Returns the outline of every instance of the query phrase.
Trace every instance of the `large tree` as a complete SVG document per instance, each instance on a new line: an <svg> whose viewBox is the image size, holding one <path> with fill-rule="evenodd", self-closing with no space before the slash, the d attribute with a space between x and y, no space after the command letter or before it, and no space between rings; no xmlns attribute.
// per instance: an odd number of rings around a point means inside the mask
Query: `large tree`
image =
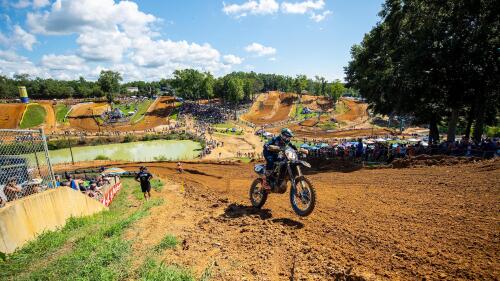
<svg viewBox="0 0 500 281"><path fill-rule="evenodd" d="M98 82L99 85L101 89L106 95L108 102L113 102L115 94L119 93L120 87L120 81L122 81L122 77L120 73L118 72L113 71L109 70L108 71L102 70L99 77Z"/></svg>
<svg viewBox="0 0 500 281"><path fill-rule="evenodd" d="M354 46L351 51L352 60L346 68L347 81L361 92L376 112L388 114L413 115L418 121L430 123L430 134L435 141L439 136L438 125L442 120L447 120L448 140L454 140L457 122L468 111L470 119L474 120L478 131L476 138L480 137L486 116L485 111L478 111L477 108L488 109L493 112L498 112L498 78L498 49L499 17L493 0L450 1L426 0L387 0L380 14L381 20L365 37L360 45Z"/></svg>

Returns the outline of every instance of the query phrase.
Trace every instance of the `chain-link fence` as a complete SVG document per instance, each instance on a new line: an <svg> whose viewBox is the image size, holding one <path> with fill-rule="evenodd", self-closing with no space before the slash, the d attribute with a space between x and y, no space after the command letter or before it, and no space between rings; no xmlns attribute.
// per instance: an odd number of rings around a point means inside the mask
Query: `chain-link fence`
<svg viewBox="0 0 500 281"><path fill-rule="evenodd" d="M50 188L55 188L56 184L50 161L46 142L46 138L42 130L16 130L0 129L0 206L2 206L7 202L11 201L40 192Z"/></svg>

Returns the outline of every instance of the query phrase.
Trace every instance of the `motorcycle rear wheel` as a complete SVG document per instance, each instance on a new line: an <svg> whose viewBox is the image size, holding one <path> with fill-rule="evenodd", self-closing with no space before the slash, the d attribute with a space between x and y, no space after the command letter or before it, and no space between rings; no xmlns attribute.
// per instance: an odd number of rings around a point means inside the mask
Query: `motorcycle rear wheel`
<svg viewBox="0 0 500 281"><path fill-rule="evenodd" d="M296 188L302 187L299 190L303 198L297 197L297 192L291 187L290 194L290 201L293 209L296 214L303 217L307 216L311 214L315 207L316 201L316 193L315 189L309 179L304 176L300 176L295 179L296 184ZM303 204L306 205L305 207L299 206ZM304 183L305 186L300 186Z"/></svg>
<svg viewBox="0 0 500 281"><path fill-rule="evenodd" d="M263 180L259 178L258 178L253 181L253 182L250 188L249 195L252 206L259 209L265 204L267 200L268 194L264 189L263 184Z"/></svg>

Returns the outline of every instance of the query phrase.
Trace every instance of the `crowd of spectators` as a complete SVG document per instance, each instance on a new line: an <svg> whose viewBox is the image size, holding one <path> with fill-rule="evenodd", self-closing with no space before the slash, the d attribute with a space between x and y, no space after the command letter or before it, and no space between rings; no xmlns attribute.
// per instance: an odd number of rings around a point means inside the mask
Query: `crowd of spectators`
<svg viewBox="0 0 500 281"><path fill-rule="evenodd" d="M104 188L110 185L112 177L109 177L99 174L95 176L82 175L84 176L72 175L65 172L65 181L60 182L60 176L56 176L56 181L62 186L66 186L74 190L79 191L88 196L95 199L100 200L105 192Z"/></svg>
<svg viewBox="0 0 500 281"><path fill-rule="evenodd" d="M399 140L376 142L365 139L359 139L355 142L350 142L346 141L334 144L318 143L319 144L309 143L303 144L302 147L308 149L310 158L328 158L357 159L372 162L390 162L397 158L401 158L423 154L430 155L441 155L492 158L500 155L500 139L494 139L486 138L477 143L464 138L462 140L454 142L445 142L429 144L423 141L410 142Z"/></svg>
<svg viewBox="0 0 500 281"><path fill-rule="evenodd" d="M199 120L203 120L204 122L214 124L223 123L230 119L232 111L231 109L221 104L200 104L196 102L185 101L180 108L180 115L189 114Z"/></svg>
<svg viewBox="0 0 500 281"><path fill-rule="evenodd" d="M50 189L64 186L79 191L88 196L95 199L100 200L102 197L106 187L110 184L113 178L102 175L92 176L85 175L81 176L65 173L62 180L60 175L55 175L55 187L52 182L44 183L43 179L37 178L20 183L16 177L9 178L4 185L0 185L0 207L3 207L7 203L34 194Z"/></svg>

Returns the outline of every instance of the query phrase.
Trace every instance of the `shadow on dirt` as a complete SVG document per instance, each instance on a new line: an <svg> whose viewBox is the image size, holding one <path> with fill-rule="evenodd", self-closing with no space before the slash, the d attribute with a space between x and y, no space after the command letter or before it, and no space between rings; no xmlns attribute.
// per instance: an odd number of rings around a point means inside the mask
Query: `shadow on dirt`
<svg viewBox="0 0 500 281"><path fill-rule="evenodd" d="M223 178L220 176L216 176L205 173L197 170L191 169L184 169L184 173L185 172L192 174L201 175L205 176L214 177L218 179L219 179Z"/></svg>
<svg viewBox="0 0 500 281"><path fill-rule="evenodd" d="M287 218L277 218L270 220L274 223L277 223L282 225L285 226L291 227L297 229L302 229L304 226L304 224L300 222Z"/></svg>
<svg viewBox="0 0 500 281"><path fill-rule="evenodd" d="M238 218L248 216L256 216L260 217L260 219L264 220L268 219L272 217L271 211L268 209L261 209L255 208L251 206L247 206L233 203L228 206L225 210L223 216L229 218Z"/></svg>

